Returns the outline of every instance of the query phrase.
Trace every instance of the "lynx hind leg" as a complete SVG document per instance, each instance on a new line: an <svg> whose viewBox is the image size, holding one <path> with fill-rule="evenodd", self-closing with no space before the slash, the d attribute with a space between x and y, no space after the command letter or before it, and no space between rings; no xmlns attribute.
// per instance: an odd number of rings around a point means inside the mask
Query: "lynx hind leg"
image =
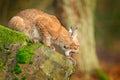
<svg viewBox="0 0 120 80"><path fill-rule="evenodd" d="M25 25L24 21L21 17L17 16L15 16L12 18L11 19L8 24L8 27L15 30L23 32L25 27Z"/></svg>

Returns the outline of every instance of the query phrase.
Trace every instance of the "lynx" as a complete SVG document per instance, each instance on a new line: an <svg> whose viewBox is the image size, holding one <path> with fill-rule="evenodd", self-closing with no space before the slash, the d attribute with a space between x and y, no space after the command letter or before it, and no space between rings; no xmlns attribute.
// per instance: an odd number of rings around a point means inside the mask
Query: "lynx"
<svg viewBox="0 0 120 80"><path fill-rule="evenodd" d="M36 9L27 9L22 11L12 18L11 19L8 24L8 27L14 30L16 30L22 32L29 37L30 41L34 42L35 43L40 41L44 43L47 46L55 48L51 45L53 44L54 44L54 43L58 45L65 51L65 55L68 56L70 56L70 53L74 53L78 51L79 47L79 44L77 38L77 29L72 32L69 33L61 24L58 19L54 16L46 13L40 10Z"/></svg>

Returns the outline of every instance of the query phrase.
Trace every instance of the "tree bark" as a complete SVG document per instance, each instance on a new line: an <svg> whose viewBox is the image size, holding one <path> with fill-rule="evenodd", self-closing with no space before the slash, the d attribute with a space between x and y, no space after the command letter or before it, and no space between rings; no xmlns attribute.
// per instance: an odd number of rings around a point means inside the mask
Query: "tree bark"
<svg viewBox="0 0 120 80"><path fill-rule="evenodd" d="M94 32L94 12L96 0L55 0L58 1L54 3L58 3L54 6L56 6L56 12L59 13L59 16L62 21L62 22L66 27L67 29L72 26L73 27L78 27L78 37L80 45L80 49L79 54L75 54L74 57L77 61L77 64L78 70L88 72L94 69L98 69L99 67L98 59L96 55L95 43Z"/></svg>

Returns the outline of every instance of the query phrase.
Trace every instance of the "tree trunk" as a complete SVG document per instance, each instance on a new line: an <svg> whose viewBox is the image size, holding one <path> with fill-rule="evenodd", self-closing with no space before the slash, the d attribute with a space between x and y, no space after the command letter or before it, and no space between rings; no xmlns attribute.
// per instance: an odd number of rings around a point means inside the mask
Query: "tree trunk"
<svg viewBox="0 0 120 80"><path fill-rule="evenodd" d="M78 37L80 45L80 49L79 54L75 54L74 56L77 61L77 64L78 70L88 72L94 69L98 69L99 67L98 59L97 59L95 46L94 29L94 22L93 17L94 19L94 13L95 5L96 1L94 0L90 1L92 0L56 0L57 2L56 12L60 14L59 16L61 17L62 21L62 23L66 26L67 29L72 26L72 27L76 27L77 25L78 29Z"/></svg>

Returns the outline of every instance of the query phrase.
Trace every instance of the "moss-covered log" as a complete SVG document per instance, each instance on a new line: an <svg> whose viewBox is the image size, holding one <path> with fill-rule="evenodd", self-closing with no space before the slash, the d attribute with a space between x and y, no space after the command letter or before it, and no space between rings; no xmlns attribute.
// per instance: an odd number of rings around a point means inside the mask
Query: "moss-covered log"
<svg viewBox="0 0 120 80"><path fill-rule="evenodd" d="M22 33L11 30L2 26L0 26L0 44L2 48L1 47L0 54L0 79L7 80L68 80L71 75L73 74L74 70L74 69L70 60L69 60L63 55L50 49L44 45L40 43L33 44L25 41L29 39L23 34ZM4 44L5 46L7 43L7 48L4 48ZM26 44L23 43L27 42L26 43ZM23 44L25 45L22 45Z"/></svg>

